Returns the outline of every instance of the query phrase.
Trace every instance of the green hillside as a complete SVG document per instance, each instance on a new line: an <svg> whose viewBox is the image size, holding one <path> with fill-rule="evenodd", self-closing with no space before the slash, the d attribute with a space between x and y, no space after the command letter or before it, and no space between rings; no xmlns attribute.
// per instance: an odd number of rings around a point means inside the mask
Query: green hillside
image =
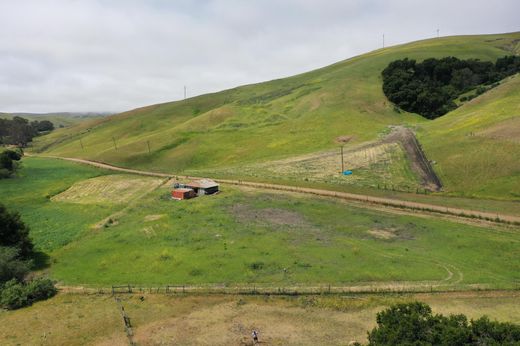
<svg viewBox="0 0 520 346"><path fill-rule="evenodd" d="M475 99L443 117L423 125L420 131L420 139L430 158L438 162L436 169L445 185L445 189L450 192L471 197L497 197L509 199L520 199L520 76L517 75L504 81L500 86Z"/></svg>
<svg viewBox="0 0 520 346"><path fill-rule="evenodd" d="M179 173L202 169L206 170L275 160L337 148L337 138L341 136L352 137L347 147L354 147L364 142L374 140L388 131L388 126L400 124L420 128L426 152L438 162L436 168L445 182L447 191L462 193L461 188L477 191L483 178L471 179L462 187L457 180L461 163L454 153L466 150L449 144L444 132L457 115L466 114L468 118L486 104L488 121L482 120L480 127L499 119L492 116L498 102L511 104L510 116L514 115L514 102L508 99L518 97L518 82L510 81L505 85L474 100L467 105L433 122L416 115L397 111L385 97L381 88L381 72L391 61L407 57L419 60L431 57L455 56L462 59L474 58L493 61L498 57L519 52L520 33L494 35L462 36L426 40L378 50L310 72L296 76L204 95L181 101L149 106L57 131L36 141L34 150L52 155L87 158L127 166ZM500 159L511 163L509 168L501 168L500 172L489 171L486 176L487 184L498 184L497 178L516 181L512 176L516 168L511 156ZM502 193L493 186L480 186L492 192L484 195L494 197ZM468 121L465 131L477 124ZM395 168L396 172L407 171L402 168ZM479 136L467 141L478 141ZM493 100L498 95L502 100Z"/></svg>

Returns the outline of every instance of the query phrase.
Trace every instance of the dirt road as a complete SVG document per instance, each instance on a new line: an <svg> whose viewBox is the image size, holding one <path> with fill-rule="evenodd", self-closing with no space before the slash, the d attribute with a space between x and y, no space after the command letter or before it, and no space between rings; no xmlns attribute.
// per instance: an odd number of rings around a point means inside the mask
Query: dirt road
<svg viewBox="0 0 520 346"><path fill-rule="evenodd" d="M465 209L448 207L438 205L414 202L388 198L334 191L319 189L299 187L284 185L261 183L238 180L214 179L216 182L220 183L274 190L302 193L347 200L351 200L365 203L411 210L415 212L434 213L444 214L464 218L488 220L492 222L520 224L520 217L516 216ZM134 174L157 177L176 177L182 179L196 179L199 177L186 176L146 171L124 168L104 163L82 159L51 156L38 156L42 157L60 159L90 165L105 169Z"/></svg>

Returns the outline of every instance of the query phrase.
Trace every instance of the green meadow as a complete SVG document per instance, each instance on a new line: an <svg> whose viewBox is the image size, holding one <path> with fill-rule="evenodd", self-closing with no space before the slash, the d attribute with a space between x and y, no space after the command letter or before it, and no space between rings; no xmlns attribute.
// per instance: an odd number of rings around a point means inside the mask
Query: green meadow
<svg viewBox="0 0 520 346"><path fill-rule="evenodd" d="M141 186L134 179L155 181L156 179L117 174L108 176L101 170L53 159L25 158L19 178L0 181L3 203L20 211L23 219L29 224L36 247L50 255L48 274L63 284L98 286L129 283L147 286L170 284L264 284L272 287L329 283L341 285L415 282L457 287L473 284L482 284L494 287L515 287L519 279L520 233L514 229L456 223L431 217L421 217L364 209L359 205L305 196L275 193L259 190L246 190L224 185L220 194L180 202L169 199L169 185L150 184L149 192L138 198L129 197L114 204L111 194L120 196L120 186ZM115 186L113 190L105 189L97 201L92 197L100 179L106 186ZM70 191L87 196L84 200L71 198ZM134 183L121 185L124 179Z"/></svg>

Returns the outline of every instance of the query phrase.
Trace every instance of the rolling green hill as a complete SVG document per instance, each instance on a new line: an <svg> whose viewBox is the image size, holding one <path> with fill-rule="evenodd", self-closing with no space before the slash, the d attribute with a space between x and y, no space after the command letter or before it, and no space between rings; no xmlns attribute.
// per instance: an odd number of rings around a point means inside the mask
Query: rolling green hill
<svg viewBox="0 0 520 346"><path fill-rule="evenodd" d="M447 190L462 195L473 197L515 199L520 199L520 76L517 75L504 81L500 86L475 99L443 117L421 126L420 139L430 158L438 162L436 169L444 183Z"/></svg>
<svg viewBox="0 0 520 346"><path fill-rule="evenodd" d="M90 113L60 112L57 113L0 113L0 118L5 118L10 119L15 116L18 116L26 119L30 121L40 121L47 120L52 122L56 128L59 127L67 127L75 125L83 121L95 119L110 115L107 113L96 113L92 112Z"/></svg>
<svg viewBox="0 0 520 346"><path fill-rule="evenodd" d="M513 150L519 142L505 140L495 143L494 135L486 135L478 131L509 120L516 128L520 127L519 121L509 118L520 115L514 103L519 98L518 78L512 78L497 89L489 92L438 120L428 121L417 115L398 111L385 97L381 88L381 72L391 61L407 57L419 60L431 57L455 56L463 59L474 58L493 61L498 57L519 53L520 33L494 35L460 36L426 40L378 50L300 75L208 94L181 101L150 106L76 125L37 139L33 150L51 155L86 158L103 161L123 166L173 172L188 172L203 169L208 172L225 167L248 165L334 149L339 146L338 137L350 137L349 147L355 147L365 142L375 140L388 131L388 125L406 125L419 129L426 153L437 162L436 168L444 182L446 192L493 197L517 198L501 190L515 188L520 195L518 179L514 177L520 170L518 157L505 154L482 160L474 155L467 157L466 152L471 149L478 153L491 141L496 151L506 142ZM461 185L462 172L484 169L486 174L477 171L478 177L468 179ZM465 119L465 125L453 131L448 128L459 122L459 116ZM490 169L499 162L504 166L497 170ZM467 139L464 134L475 132L475 136ZM478 141L478 146L470 145Z"/></svg>

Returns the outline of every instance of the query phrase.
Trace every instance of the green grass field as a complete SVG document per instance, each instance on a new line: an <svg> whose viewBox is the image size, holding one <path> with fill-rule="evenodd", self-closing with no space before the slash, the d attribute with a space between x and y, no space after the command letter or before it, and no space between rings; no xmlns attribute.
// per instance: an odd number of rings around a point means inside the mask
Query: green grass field
<svg viewBox="0 0 520 346"><path fill-rule="evenodd" d="M128 283L148 286L170 284L263 284L276 287L327 283L343 285L418 282L457 287L469 284L484 284L496 287L514 287L520 279L518 262L520 235L517 230L480 227L427 217L392 214L337 201L224 186L221 194L180 202L169 200L169 186L156 187L159 182L154 178L127 176L126 190L134 190L141 198L127 191L127 198L115 201L109 193L119 196L119 188L126 175L119 174L93 178L107 172L84 166L52 159L26 158L19 178L0 181L3 203L19 211L31 228L31 235L37 247L50 255L49 275L64 284L99 286ZM114 186L112 192L104 190L95 197L100 178L105 186ZM143 195L142 183L137 184L136 179L147 181L149 194ZM72 192L85 198L70 198Z"/></svg>
<svg viewBox="0 0 520 346"><path fill-rule="evenodd" d="M459 109L435 121L428 121L417 115L397 112L382 92L380 72L390 61L406 57L421 60L426 58L451 56L489 60L518 52L520 33L494 35L460 36L426 40L378 50L313 71L292 77L237 88L180 101L145 107L103 119L82 123L74 127L60 130L36 140L33 150L55 155L94 159L129 167L181 173L196 170L217 170L221 173L242 174L236 171L230 172L228 167L254 167L265 162L338 148L337 137L348 136L352 138L348 145L353 146L376 138L387 131L389 125L404 124L418 128L427 153L439 163L435 166L445 183L446 194L501 199L518 200L518 157L497 152L507 143L506 152L518 151L517 142L498 140L491 134L465 138L467 133L480 131L483 127L502 126L505 119L518 116L518 81L514 79L476 99ZM413 186L415 177L407 177L407 184L394 177L376 174L356 181L357 186L371 186L392 183ZM468 119L459 130L448 130L460 116ZM520 128L516 120L510 120L514 129ZM518 134L507 132L505 138ZM487 159L482 159L479 153L485 153ZM493 169L499 161L502 168ZM263 178L270 179L268 171ZM244 179L251 175L243 173Z"/></svg>
<svg viewBox="0 0 520 346"><path fill-rule="evenodd" d="M64 203L54 203L50 201L52 197L66 190L75 182L105 174L111 174L111 172L58 160L53 160L34 158L23 158L22 165L16 178L0 180L1 201L10 209L19 211L24 221L31 229L31 235L38 249L42 251L50 251L62 247L78 237L92 224L97 220L111 213L115 209L112 205L91 204L80 206Z"/></svg>

